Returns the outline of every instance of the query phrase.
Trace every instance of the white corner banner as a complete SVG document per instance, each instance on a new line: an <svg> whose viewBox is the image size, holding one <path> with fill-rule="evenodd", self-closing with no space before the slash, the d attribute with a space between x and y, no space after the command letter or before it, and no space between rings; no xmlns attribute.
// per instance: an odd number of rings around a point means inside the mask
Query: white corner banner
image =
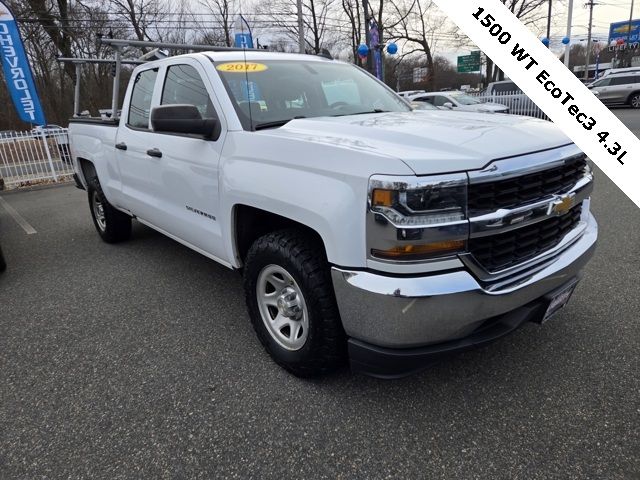
<svg viewBox="0 0 640 480"><path fill-rule="evenodd" d="M445 12L474 43L487 54L558 127L640 208L640 140L606 107L591 92L537 37L502 3L498 0L434 0L440 9Z"/></svg>

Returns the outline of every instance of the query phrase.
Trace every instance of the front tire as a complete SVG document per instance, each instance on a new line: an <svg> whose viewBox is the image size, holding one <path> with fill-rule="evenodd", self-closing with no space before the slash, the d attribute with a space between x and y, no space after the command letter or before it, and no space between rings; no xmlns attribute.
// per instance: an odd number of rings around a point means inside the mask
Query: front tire
<svg viewBox="0 0 640 480"><path fill-rule="evenodd" d="M270 233L256 240L247 254L244 271L244 284L246 301L251 321L258 338L275 362L296 376L305 377L321 375L336 369L344 363L346 358L346 337L341 323L330 276L330 269L320 241L304 232L292 229Z"/></svg>
<svg viewBox="0 0 640 480"><path fill-rule="evenodd" d="M113 207L106 198L102 190L98 180L95 176L89 183L88 188L88 196L91 213L95 227L102 239L108 243L117 243L129 239L131 235L131 217Z"/></svg>
<svg viewBox="0 0 640 480"><path fill-rule="evenodd" d="M629 104L632 108L636 109L640 108L640 93L633 93L629 99Z"/></svg>

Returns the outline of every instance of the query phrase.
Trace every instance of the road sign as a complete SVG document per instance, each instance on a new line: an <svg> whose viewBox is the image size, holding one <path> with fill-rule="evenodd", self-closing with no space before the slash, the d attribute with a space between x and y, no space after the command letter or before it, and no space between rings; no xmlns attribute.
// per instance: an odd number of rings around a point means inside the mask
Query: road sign
<svg viewBox="0 0 640 480"><path fill-rule="evenodd" d="M475 72L480 71L481 67L480 51L473 51L470 55L460 56L457 57L457 71L460 73L464 73Z"/></svg>

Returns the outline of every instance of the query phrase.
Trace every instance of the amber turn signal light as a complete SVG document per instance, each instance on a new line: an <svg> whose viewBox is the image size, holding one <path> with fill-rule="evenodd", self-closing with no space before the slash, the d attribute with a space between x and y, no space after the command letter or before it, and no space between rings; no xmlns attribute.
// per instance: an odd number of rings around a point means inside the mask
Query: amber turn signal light
<svg viewBox="0 0 640 480"><path fill-rule="evenodd" d="M372 199L373 206L385 206L389 207L393 205L393 194L396 193L392 190L378 189L373 190Z"/></svg>
<svg viewBox="0 0 640 480"><path fill-rule="evenodd" d="M466 243L460 239L455 241L445 241L419 245L410 244L408 245L401 245L385 250L371 249L372 255L379 258L412 260L435 256L462 250Z"/></svg>

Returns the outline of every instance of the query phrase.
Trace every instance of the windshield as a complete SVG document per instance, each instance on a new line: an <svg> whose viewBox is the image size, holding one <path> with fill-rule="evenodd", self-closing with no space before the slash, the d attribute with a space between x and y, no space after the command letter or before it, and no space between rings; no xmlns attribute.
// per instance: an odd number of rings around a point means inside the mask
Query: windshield
<svg viewBox="0 0 640 480"><path fill-rule="evenodd" d="M251 130L281 126L291 119L327 116L338 116L382 112L406 112L412 109L391 90L355 66L330 61L268 60L269 61L228 62L215 64L217 70L233 103L244 129Z"/></svg>
<svg viewBox="0 0 640 480"><path fill-rule="evenodd" d="M476 98L475 98L463 93L454 93L449 95L459 103L463 105L472 105L479 104L483 103Z"/></svg>

